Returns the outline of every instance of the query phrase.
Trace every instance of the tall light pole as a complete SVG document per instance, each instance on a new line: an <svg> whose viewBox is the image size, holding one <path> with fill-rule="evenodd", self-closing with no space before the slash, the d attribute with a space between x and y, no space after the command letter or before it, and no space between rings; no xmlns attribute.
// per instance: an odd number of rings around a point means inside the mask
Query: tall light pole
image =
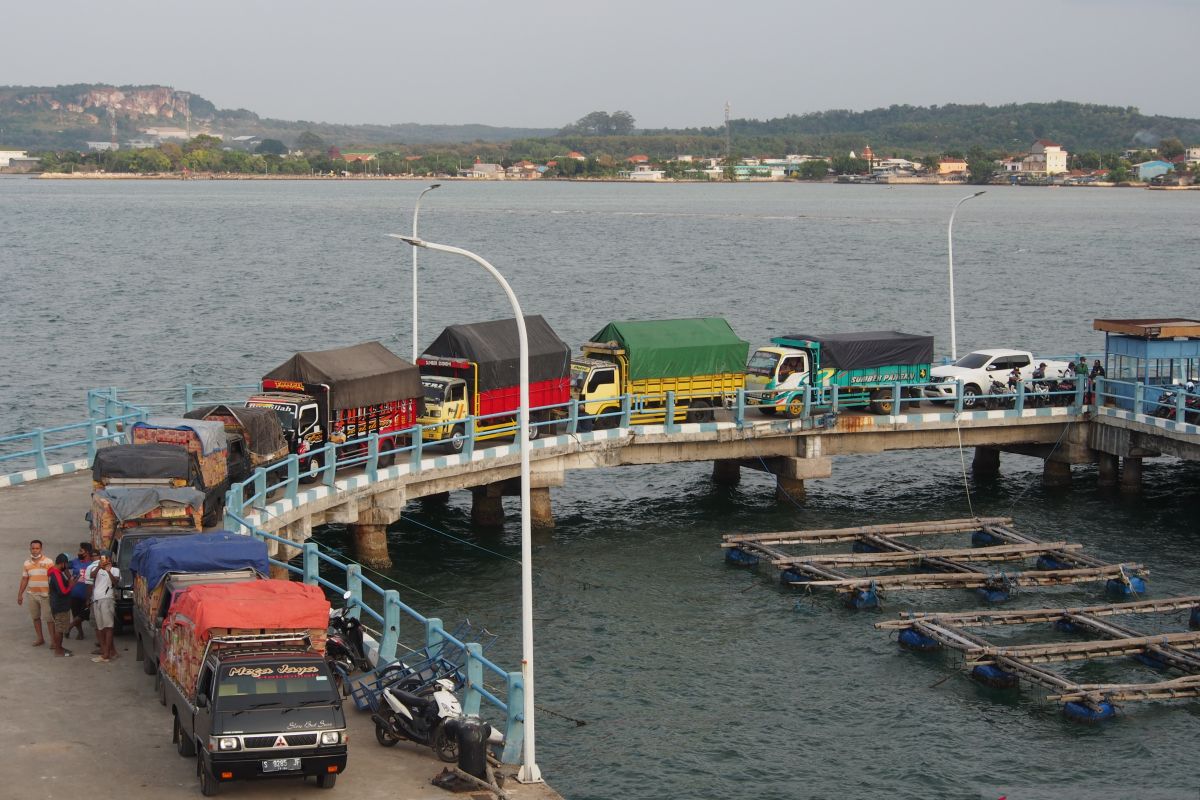
<svg viewBox="0 0 1200 800"><path fill-rule="evenodd" d="M518 328L519 352L519 407L517 439L519 443L520 461L522 603L522 676L524 687L524 729L522 765L518 774L518 781L525 783L536 783L542 781L535 755L535 731L533 622L532 593L530 479L529 414L529 349L525 321L518 299L506 280L496 268L480 256L466 249L424 241L416 237L388 234L417 248L424 248L463 256L483 267L501 286L511 305Z"/></svg>
<svg viewBox="0 0 1200 800"><path fill-rule="evenodd" d="M959 207L966 201L984 194L986 190L981 190L959 200L955 205L949 220L948 231L949 277L951 359L957 361L955 317L954 288L953 238L952 233L955 216Z"/></svg>
<svg viewBox="0 0 1200 800"><path fill-rule="evenodd" d="M412 251L412 363L416 363L419 355L418 322L418 245L413 245ZM421 200L426 193L440 187L441 183L434 183L421 191L415 203L413 215L412 240L418 240L418 220Z"/></svg>

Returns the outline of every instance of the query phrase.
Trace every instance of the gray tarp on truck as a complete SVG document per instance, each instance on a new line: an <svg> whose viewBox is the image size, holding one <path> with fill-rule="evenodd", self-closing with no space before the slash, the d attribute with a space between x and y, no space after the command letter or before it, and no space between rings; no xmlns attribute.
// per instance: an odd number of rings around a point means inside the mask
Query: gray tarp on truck
<svg viewBox="0 0 1200 800"><path fill-rule="evenodd" d="M114 514L120 522L141 517L145 514L161 506L173 504L185 506L189 505L198 510L203 510L205 497L204 493L191 487L112 487L105 490L96 490L95 497L108 500Z"/></svg>
<svg viewBox="0 0 1200 800"><path fill-rule="evenodd" d="M133 442L133 432L139 428L148 429L186 430L194 432L201 443L201 451L204 456L228 448L228 443L223 423L181 417L155 416L143 421L135 422L131 429L130 438Z"/></svg>
<svg viewBox="0 0 1200 800"><path fill-rule="evenodd" d="M820 362L821 367L843 369L861 369L897 365L930 364L933 358L933 336L916 335L893 331L871 331L829 335L791 334L771 340L784 346L798 344L797 340L819 342L821 355Z"/></svg>
<svg viewBox="0 0 1200 800"><path fill-rule="evenodd" d="M198 465L190 473L189 468L196 457L181 446L168 444L146 444L142 445L120 445L98 449L92 466L93 480L100 482L107 478L142 479L178 479L189 481L192 474L199 474Z"/></svg>
<svg viewBox="0 0 1200 800"><path fill-rule="evenodd" d="M185 417L189 419L207 420L212 415L227 416L236 419L244 431L246 444L250 452L259 457L267 457L274 456L287 449L287 443L277 416L272 409L223 405L210 405L196 408L186 413Z"/></svg>
<svg viewBox="0 0 1200 800"><path fill-rule="evenodd" d="M505 387L516 386L519 382L519 348L518 331L515 318L448 326L425 350L421 358L454 358L472 361L478 364L479 392ZM564 378L570 373L570 349L540 315L525 315L529 352L529 381L533 383Z"/></svg>
<svg viewBox="0 0 1200 800"><path fill-rule="evenodd" d="M331 388L331 404L334 409L358 408L422 396L419 372L416 366L394 354L376 340L347 347L329 350L300 352L263 376L265 380L284 380L327 385Z"/></svg>

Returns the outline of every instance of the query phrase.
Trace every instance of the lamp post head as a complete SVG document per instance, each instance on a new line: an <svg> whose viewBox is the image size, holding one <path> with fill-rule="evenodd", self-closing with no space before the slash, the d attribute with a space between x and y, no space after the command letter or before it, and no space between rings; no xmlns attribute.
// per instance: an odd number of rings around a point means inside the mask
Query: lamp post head
<svg viewBox="0 0 1200 800"><path fill-rule="evenodd" d="M417 237L398 234L387 234L389 237L398 239L406 243L416 247L424 247L427 245L425 241Z"/></svg>
<svg viewBox="0 0 1200 800"><path fill-rule="evenodd" d="M441 183L434 183L429 186L427 190L431 190L436 189L441 187Z"/></svg>
<svg viewBox="0 0 1200 800"><path fill-rule="evenodd" d="M979 190L972 195L973 197L977 197L987 192L985 191L987 190Z"/></svg>

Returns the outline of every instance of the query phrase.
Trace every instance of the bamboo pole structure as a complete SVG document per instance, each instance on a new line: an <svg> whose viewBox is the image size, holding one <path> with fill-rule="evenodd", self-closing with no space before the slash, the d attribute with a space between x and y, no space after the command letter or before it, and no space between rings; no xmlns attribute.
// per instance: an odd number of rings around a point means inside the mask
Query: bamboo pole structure
<svg viewBox="0 0 1200 800"><path fill-rule="evenodd" d="M1091 616L1109 616L1136 613L1159 613L1191 609L1200 606L1200 596L1186 596L1181 597L1079 607L997 611L945 612L902 612L905 618L875 623L875 629L903 629L911 626L914 620L935 620L942 623L975 627L1053 622L1069 614L1087 614Z"/></svg>
<svg viewBox="0 0 1200 800"><path fill-rule="evenodd" d="M972 518L925 522L898 523L847 528L753 534L724 534L722 547L737 547L747 543L764 544L807 544L852 541L868 534L888 536L913 536L971 532L984 529L988 526L1011 524L1012 519L1004 517Z"/></svg>
<svg viewBox="0 0 1200 800"><path fill-rule="evenodd" d="M1148 574L1144 566L1136 563L1126 563L1090 568L1006 573L1002 576L983 572L879 575L870 577L852 577L794 582L815 587L825 587L849 590L868 587L873 584L878 588L905 588L922 589L945 588L983 588L995 580L1004 579L1011 585L1022 588L1034 586L1051 586L1103 580L1131 575L1142 576ZM796 567L803 570L806 565L800 564Z"/></svg>

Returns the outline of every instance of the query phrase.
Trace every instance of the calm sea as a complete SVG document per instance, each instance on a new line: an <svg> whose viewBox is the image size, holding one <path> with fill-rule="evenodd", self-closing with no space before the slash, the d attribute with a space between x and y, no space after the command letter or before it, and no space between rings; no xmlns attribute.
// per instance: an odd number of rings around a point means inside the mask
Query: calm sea
<svg viewBox="0 0 1200 800"><path fill-rule="evenodd" d="M570 798L1021 797L1019 787L1053 791L1063 800L1111 794L1193 797L1200 788L1193 762L1200 703L1129 704L1117 722L1092 729L1068 723L1032 689L1007 695L972 684L949 657L905 653L870 623L908 608L959 610L974 607L966 593L892 593L883 612L856 613L778 587L772 574L726 568L718 544L721 534L989 514L1011 515L1024 533L1081 541L1101 557L1136 559L1151 567L1154 595L1199 591L1200 467L1167 461L1149 463L1141 497L1099 491L1093 469L1078 467L1070 490L1044 490L1038 460L1005 455L1000 479L963 488L959 453L948 450L837 458L831 479L810 482L805 504L777 504L769 477L749 472L735 490L712 485L709 464L573 472L553 496L558 527L535 542L539 761L550 783ZM411 230L411 205L423 184L407 182L59 182L0 178L0 278L4 290L0 433L80 419L86 386L156 387L250 382L293 352L379 339L407 358L411 337L409 249L384 234ZM427 239L474 249L508 276L527 313L540 313L574 346L613 319L722 315L752 344L785 332L892 328L936 335L939 354L948 352L946 222L964 187L450 183L423 201L420 230ZM959 348L1018 345L1057 355L1103 349L1093 318L1197 314L1200 193L996 187L961 207L954 227ZM515 669L520 648L517 508L500 533L472 529L465 493L440 510L413 506L391 532L394 583L414 606L453 625L465 616L502 634L491 655ZM466 260L429 253L421 255L422 344L449 323L507 317L508 306L492 280ZM1129 659L1068 670L1088 682L1150 678L1146 669ZM1099 601L1093 587L1024 593L1013 606L1068 605ZM345 533L331 528L320 541L342 548Z"/></svg>

